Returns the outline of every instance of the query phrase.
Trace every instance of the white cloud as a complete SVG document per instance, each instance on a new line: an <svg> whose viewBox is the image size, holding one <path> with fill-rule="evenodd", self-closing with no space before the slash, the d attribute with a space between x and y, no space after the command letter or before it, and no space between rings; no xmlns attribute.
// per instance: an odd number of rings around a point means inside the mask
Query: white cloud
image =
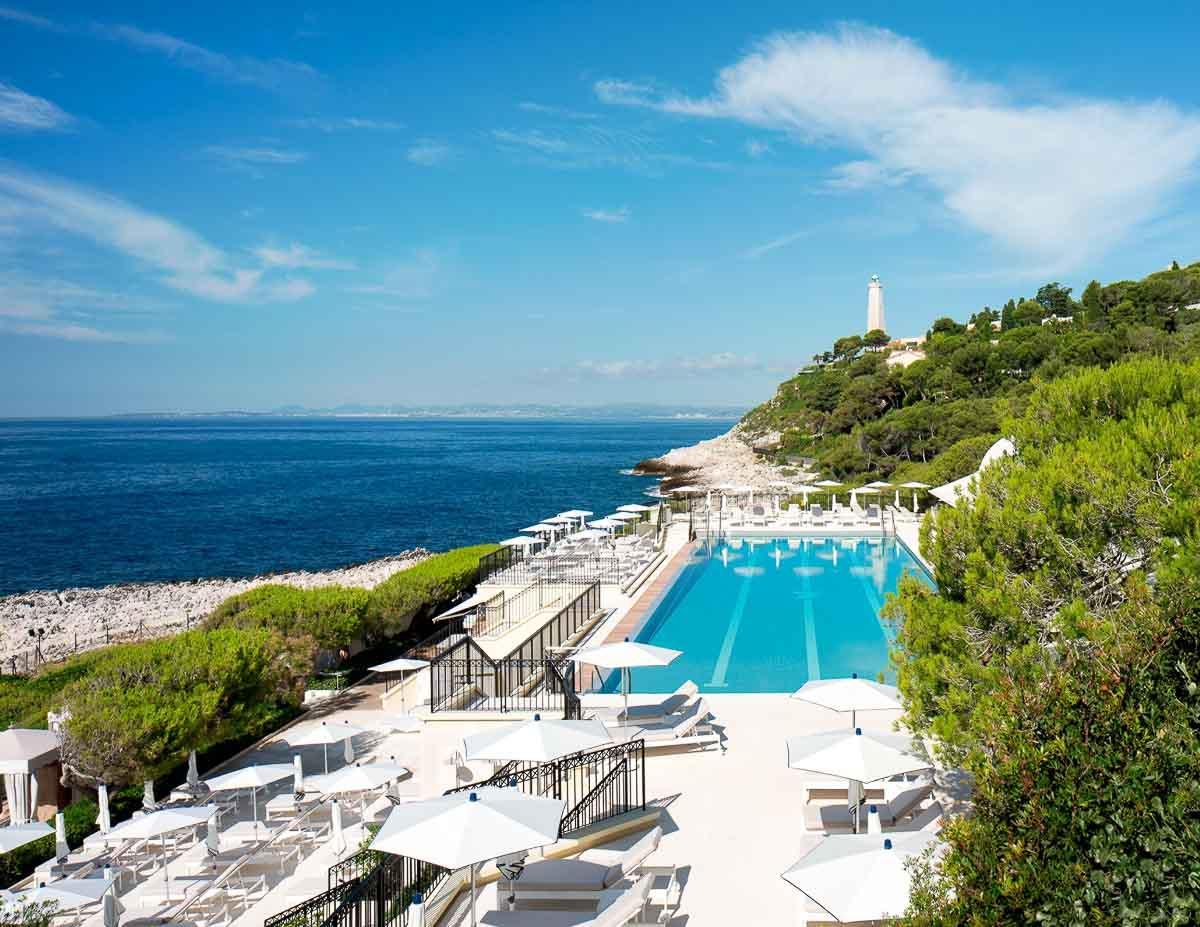
<svg viewBox="0 0 1200 927"><path fill-rule="evenodd" d="M523 101L517 104L517 108L523 111L540 115L565 118L569 119L586 120L598 118L597 114L579 111L557 106L528 101Z"/></svg>
<svg viewBox="0 0 1200 927"><path fill-rule="evenodd" d="M0 130L27 131L52 130L67 127L75 120L51 101L24 92L12 85L0 81Z"/></svg>
<svg viewBox="0 0 1200 927"><path fill-rule="evenodd" d="M305 162L308 157L306 152L267 146L208 146L203 150L207 155L231 166L246 167L287 165Z"/></svg>
<svg viewBox="0 0 1200 927"><path fill-rule="evenodd" d="M918 179L938 193L947 209L967 225L1019 252L1067 269L1108 248L1168 206L1171 194L1190 177L1200 157L1200 119L1167 103L1055 97L1033 102L1017 99L995 86L968 77L909 39L882 29L847 24L827 33L787 33L771 36L745 57L719 72L713 93L700 99L662 93L647 85L610 80L595 84L595 94L604 102L649 107L676 114L725 119L791 133L798 141L863 152L867 159L840 167L829 183L836 190L867 181Z"/></svg>
<svg viewBox="0 0 1200 927"><path fill-rule="evenodd" d="M12 335L23 335L75 341L143 343L166 340L160 332L122 328L99 328L92 319L99 313L107 317L142 314L143 307L136 304L127 294L107 292L54 278L34 279L0 271L0 332Z"/></svg>
<svg viewBox="0 0 1200 927"><path fill-rule="evenodd" d="M404 124L396 121L361 117L339 117L333 118L310 117L290 120L286 123L296 128L309 129L327 133L358 130L369 131L396 131L404 128Z"/></svg>
<svg viewBox="0 0 1200 927"><path fill-rule="evenodd" d="M623 206L615 210L593 209L585 209L581 211L583 216L594 221L605 223L624 223L630 218L631 212L628 206Z"/></svg>
<svg viewBox="0 0 1200 927"><path fill-rule="evenodd" d="M421 139L408 149L405 157L412 163L429 167L442 163L452 157L453 153L452 147L435 139Z"/></svg>
<svg viewBox="0 0 1200 927"><path fill-rule="evenodd" d="M756 139L750 139L745 144L745 149L748 155L753 158L759 158L772 151L770 144L764 140Z"/></svg>
<svg viewBox="0 0 1200 927"><path fill-rule="evenodd" d="M58 25L49 19L18 9L6 7L0 7L0 19L15 22L48 30L59 30Z"/></svg>
<svg viewBox="0 0 1200 927"><path fill-rule="evenodd" d="M352 270L356 267L353 262L329 257L307 246L297 243L292 243L285 247L262 245L255 249L254 253L266 267L275 267L291 269L305 269Z"/></svg>
<svg viewBox="0 0 1200 927"><path fill-rule="evenodd" d="M909 172L894 170L879 161L863 160L856 160L843 163L834 167L826 183L828 189L838 191L855 191L885 186L900 186L911 176Z"/></svg>
<svg viewBox="0 0 1200 927"><path fill-rule="evenodd" d="M558 154L564 154L571 150L572 144L562 138L545 134L539 130L517 131L502 129L492 130L492 135L495 140L505 146L515 146L527 148L543 153Z"/></svg>
<svg viewBox="0 0 1200 927"><path fill-rule="evenodd" d="M349 293L403 300L425 300L433 297L444 281L446 259L436 248L424 247L414 250L407 259L395 262L383 269L374 282L355 285L347 289Z"/></svg>
<svg viewBox="0 0 1200 927"><path fill-rule="evenodd" d="M649 378L675 379L700 377L739 372L759 372L766 369L766 365L754 357L741 355L731 352L721 352L695 357L682 357L665 359L581 360L571 369L578 374L606 379Z"/></svg>
<svg viewBox="0 0 1200 927"><path fill-rule="evenodd" d="M305 280L266 278L269 268L238 266L229 255L184 227L111 196L51 178L29 174L0 164L0 192L6 195L27 223L49 226L86 239L131 258L155 271L158 279L166 285L201 298L221 302L291 301L312 293L312 286Z"/></svg>
<svg viewBox="0 0 1200 927"><path fill-rule="evenodd" d="M93 33L101 38L121 43L136 49L160 54L182 67L228 83L248 85L271 91L284 90L299 82L307 83L318 77L318 72L308 64L281 59L261 59L249 56L232 56L217 52L165 33L143 30L135 26L94 24Z"/></svg>
<svg viewBox="0 0 1200 927"><path fill-rule="evenodd" d="M784 247L810 235L810 231L806 229L775 238L755 247L747 249L741 256L746 259L755 259L780 248Z"/></svg>

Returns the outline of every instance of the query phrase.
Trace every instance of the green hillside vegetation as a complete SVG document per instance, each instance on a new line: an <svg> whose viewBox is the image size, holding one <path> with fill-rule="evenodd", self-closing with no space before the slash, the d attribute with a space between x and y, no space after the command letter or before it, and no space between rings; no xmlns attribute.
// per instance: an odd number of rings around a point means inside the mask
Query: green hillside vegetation
<svg viewBox="0 0 1200 927"><path fill-rule="evenodd" d="M740 427L749 437L779 432L778 463L785 464L812 457L821 473L843 479L891 478L936 484L971 473L990 442L1000 436L1005 418L1020 415L1036 386L1090 367L1105 367L1136 354L1186 359L1200 355L1200 264L1157 272L1139 281L1124 281L1102 286L1093 280L1076 301L1070 289L1053 282L1041 287L1033 298L1011 299L999 311L986 306L963 323L947 317L937 319L926 334L925 358L905 367L887 365L887 338L881 331L841 338L794 377L780 385L774 398L746 414Z"/></svg>
<svg viewBox="0 0 1200 927"><path fill-rule="evenodd" d="M938 879L925 872L904 923L910 927L972 927L997 924L1092 925L1200 924L1200 593L1200 363L1141 356L1103 369L1080 370L1040 385L1022 402L1023 413L1001 425L1019 452L984 471L974 505L938 508L923 525L922 549L935 569L938 591L907 577L886 609L899 631L894 659L911 729L937 738L943 762L967 769L974 778L973 813L948 821L942 831L948 846Z"/></svg>

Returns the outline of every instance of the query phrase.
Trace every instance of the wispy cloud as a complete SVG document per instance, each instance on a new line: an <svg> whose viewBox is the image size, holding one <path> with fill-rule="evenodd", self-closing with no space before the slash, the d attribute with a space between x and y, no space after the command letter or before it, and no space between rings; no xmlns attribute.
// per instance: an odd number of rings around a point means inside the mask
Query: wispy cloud
<svg viewBox="0 0 1200 927"><path fill-rule="evenodd" d="M560 124L553 133L535 129L521 130L506 128L491 130L491 138L501 150L523 161L563 169L614 168L642 174L660 175L669 167L696 168L706 170L731 170L731 164L663 150L658 139L648 134L592 123Z"/></svg>
<svg viewBox="0 0 1200 927"><path fill-rule="evenodd" d="M60 129L70 126L74 121L72 117L52 102L43 98L31 95L9 84L0 81L0 131L40 131Z"/></svg>
<svg viewBox="0 0 1200 927"><path fill-rule="evenodd" d="M275 92L286 90L298 83L308 83L319 77L318 72L308 64L284 59L262 59L246 55L234 56L211 50L167 33L146 30L130 25L109 25L97 23L91 29L98 37L123 44L141 51L160 54L179 66L227 83L247 85Z"/></svg>
<svg viewBox="0 0 1200 927"><path fill-rule="evenodd" d="M427 300L434 296L444 283L446 268L446 256L435 247L416 248L407 258L392 263L382 269L376 276L373 282L358 284L347 288L347 292L362 295L380 297L390 300L413 301Z"/></svg>
<svg viewBox="0 0 1200 927"><path fill-rule="evenodd" d="M586 209L582 210L582 215L591 220L603 223L624 223L630 218L631 212L628 206L623 206L616 210L594 209Z"/></svg>
<svg viewBox="0 0 1200 927"><path fill-rule="evenodd" d="M203 149L203 154L221 163L230 168L245 171L256 177L263 177L262 168L292 165L304 162L308 159L308 154L303 151L271 146L236 146L212 145Z"/></svg>
<svg viewBox="0 0 1200 927"><path fill-rule="evenodd" d="M280 58L264 59L246 55L232 55L212 50L172 35L125 24L59 22L18 8L0 7L0 19L49 31L84 34L146 52L160 55L181 67L226 83L252 86L269 91L280 92L320 79L320 73L309 64Z"/></svg>
<svg viewBox="0 0 1200 927"><path fill-rule="evenodd" d="M52 228L80 237L128 257L152 271L162 284L202 299L219 302L245 302L292 301L309 295L314 289L307 280L270 274L267 265L246 266L183 226L108 195L45 176L35 175L0 164L0 191L20 213L23 226Z"/></svg>
<svg viewBox="0 0 1200 927"><path fill-rule="evenodd" d="M805 229L775 238L764 243L750 248L742 253L742 257L746 259L756 259L766 254L789 245L810 235L812 231Z"/></svg>
<svg viewBox="0 0 1200 927"><path fill-rule="evenodd" d="M347 131L396 131L405 128L404 123L390 120L350 116L352 117L310 117L288 120L286 124L296 128L313 130L328 133Z"/></svg>
<svg viewBox="0 0 1200 927"><path fill-rule="evenodd" d="M760 139L750 139L745 143L744 147L748 155L753 158L759 158L771 152L771 147L769 143Z"/></svg>
<svg viewBox="0 0 1200 927"><path fill-rule="evenodd" d="M158 331L111 326L110 317L142 314L127 294L102 291L54 278L33 279L0 270L0 332L11 335L23 335L71 341L145 343L166 340L166 336ZM97 321L96 316L104 316L103 321Z"/></svg>
<svg viewBox="0 0 1200 927"><path fill-rule="evenodd" d="M545 116L579 120L587 120L599 118L598 114L530 101L522 101L517 104L517 109L527 112Z"/></svg>
<svg viewBox="0 0 1200 927"><path fill-rule="evenodd" d="M454 149L449 145L435 139L424 138L419 140L406 151L406 158L412 163L428 167L440 164L450 159L454 153Z"/></svg>
<svg viewBox="0 0 1200 927"><path fill-rule="evenodd" d="M825 185L828 190L850 192L880 187L899 186L905 183L911 175L907 172L893 169L878 161L856 160L841 164L834 167Z"/></svg>
<svg viewBox="0 0 1200 927"><path fill-rule="evenodd" d="M565 373L583 377L607 379L676 379L699 378L733 373L760 372L767 370L767 365L754 357L728 352L720 352L696 357L680 357L665 359L647 359L581 360ZM565 372L546 370L547 375Z"/></svg>
<svg viewBox="0 0 1200 927"><path fill-rule="evenodd" d="M663 92L649 84L610 79L594 84L595 96L605 103L644 107L674 114L727 119L790 133L798 142L861 151L867 158L841 167L829 181L833 190L915 177L937 192L946 208L965 224L1021 253L1029 254L1061 268L1075 267L1088 257L1107 250L1141 224L1161 213L1200 161L1200 118L1164 102L1048 97L1034 103L1016 99L1001 88L970 78L904 36L868 26L844 25L825 33L781 33L769 37L743 58L718 72L713 93L699 99Z"/></svg>
<svg viewBox="0 0 1200 927"><path fill-rule="evenodd" d="M265 245L260 246L253 251L265 267L274 268L326 270L353 270L356 266L353 262L328 256L307 246L297 243L292 243L284 247Z"/></svg>

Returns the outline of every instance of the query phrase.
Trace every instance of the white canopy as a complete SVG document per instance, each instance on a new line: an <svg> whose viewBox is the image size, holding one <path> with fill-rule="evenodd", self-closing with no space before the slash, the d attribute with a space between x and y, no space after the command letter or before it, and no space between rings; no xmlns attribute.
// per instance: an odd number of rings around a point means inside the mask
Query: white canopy
<svg viewBox="0 0 1200 927"><path fill-rule="evenodd" d="M326 794L369 791L410 775L410 770L394 762L373 762L347 766L328 774L308 777L306 781L306 786Z"/></svg>
<svg viewBox="0 0 1200 927"><path fill-rule="evenodd" d="M911 738L899 734L876 732L864 732L861 728L843 729L787 739L788 767L865 783L928 768L929 761L915 755Z"/></svg>
<svg viewBox="0 0 1200 927"><path fill-rule="evenodd" d="M900 488L911 489L927 489L931 488L929 485L918 481L911 481L900 484Z"/></svg>
<svg viewBox="0 0 1200 927"><path fill-rule="evenodd" d="M528 761L543 763L609 743L611 739L604 724L597 720L544 720L535 714L533 719L506 725L463 738L464 754L468 760Z"/></svg>
<svg viewBox="0 0 1200 927"><path fill-rule="evenodd" d="M495 591L487 592L481 592L477 591L466 599L434 617L433 621L438 621L450 618L463 613L472 609L477 605L485 601L495 595Z"/></svg>
<svg viewBox="0 0 1200 927"><path fill-rule="evenodd" d="M921 854L937 837L936 832L912 831L886 834L829 835L781 876L841 922L879 921L888 916L899 916L908 908L911 885L911 872L906 864L911 857Z"/></svg>
<svg viewBox="0 0 1200 927"><path fill-rule="evenodd" d="M0 853L6 853L26 844L45 837L54 833L54 829L48 823L42 822L30 823L0 827Z"/></svg>
<svg viewBox="0 0 1200 927"><path fill-rule="evenodd" d="M578 519L590 517L594 514L592 511L574 509L559 513L559 517L562 517L570 519Z"/></svg>
<svg viewBox="0 0 1200 927"><path fill-rule="evenodd" d="M877 480L865 485L870 488L878 490L892 487L892 484L882 480Z"/></svg>
<svg viewBox="0 0 1200 927"><path fill-rule="evenodd" d="M901 707L898 689L893 686L859 678L855 675L849 678L822 679L809 681L793 694L792 698L816 704L838 712L894 709Z"/></svg>
<svg viewBox="0 0 1200 927"><path fill-rule="evenodd" d="M636 513L627 511L621 511L619 510L605 517L609 519L615 519L623 522L625 521L640 520L640 516Z"/></svg>
<svg viewBox="0 0 1200 927"><path fill-rule="evenodd" d="M541 545L542 541L538 539L523 535L519 535L500 541L501 546L510 547L527 547Z"/></svg>
<svg viewBox="0 0 1200 927"><path fill-rule="evenodd" d="M588 523L589 528L604 529L612 529L624 526L624 521L609 517L607 517Z"/></svg>
<svg viewBox="0 0 1200 927"><path fill-rule="evenodd" d="M642 504L633 503L631 504L625 504L617 507L617 512L628 512L639 513L653 511L655 507Z"/></svg>
<svg viewBox="0 0 1200 927"><path fill-rule="evenodd" d="M812 484L818 487L826 488L839 487L844 484L838 481L830 479L824 479Z"/></svg>
<svg viewBox="0 0 1200 927"><path fill-rule="evenodd" d="M604 668L624 668L658 666L667 666L683 652L644 643L625 640L621 642L604 644L579 651L570 657L574 662L585 663Z"/></svg>
<svg viewBox="0 0 1200 927"><path fill-rule="evenodd" d="M35 904L53 904L64 910L71 910L98 902L109 888L111 883L103 878L85 878L83 879L61 879L36 888L15 894L12 899L17 905L24 906Z"/></svg>
<svg viewBox="0 0 1200 927"><path fill-rule="evenodd" d="M429 661L418 659L401 657L369 667L370 671L383 672L403 672L421 669L429 665Z"/></svg>
<svg viewBox="0 0 1200 927"><path fill-rule="evenodd" d="M0 732L0 774L15 773L29 774L43 766L58 759L60 743L58 735L47 730L11 728Z"/></svg>
<svg viewBox="0 0 1200 927"><path fill-rule="evenodd" d="M577 520L577 518L565 516L566 515L558 515L545 519L545 523L552 525L562 525L572 523Z"/></svg>
<svg viewBox="0 0 1200 927"><path fill-rule="evenodd" d="M113 828L103 838L105 842L120 840L145 839L196 826L207 821L217 810L215 805L210 804L204 806L169 808L132 818ZM290 764L286 767L290 777L292 768Z"/></svg>
<svg viewBox="0 0 1200 927"><path fill-rule="evenodd" d="M971 474L930 490L931 494L941 501L953 506L961 499L972 502L975 491L975 481L983 470L998 459L1016 454L1016 448L1012 441L1006 438L1001 438L993 444L985 454L978 469Z"/></svg>
<svg viewBox="0 0 1200 927"><path fill-rule="evenodd" d="M214 792L231 790L256 789L292 776L294 771L293 764L274 764L254 765L236 770L205 780L205 784Z"/></svg>
<svg viewBox="0 0 1200 927"><path fill-rule="evenodd" d="M314 724L286 733L284 739L293 746L321 745L327 745L339 743L348 738L361 734L370 733L367 729L352 725L347 722L338 721L334 722L323 721L318 724Z"/></svg>
<svg viewBox="0 0 1200 927"><path fill-rule="evenodd" d="M559 530L558 526L546 523L539 523L519 530L524 533L551 533Z"/></svg>
<svg viewBox="0 0 1200 927"><path fill-rule="evenodd" d="M557 799L533 797L513 788L482 787L469 792L461 792L395 807L369 848L373 850L407 856L453 870L508 854L556 842L565 803Z"/></svg>
<svg viewBox="0 0 1200 927"><path fill-rule="evenodd" d="M669 489L668 492L682 494L699 494L708 491L705 487L694 485L686 485Z"/></svg>

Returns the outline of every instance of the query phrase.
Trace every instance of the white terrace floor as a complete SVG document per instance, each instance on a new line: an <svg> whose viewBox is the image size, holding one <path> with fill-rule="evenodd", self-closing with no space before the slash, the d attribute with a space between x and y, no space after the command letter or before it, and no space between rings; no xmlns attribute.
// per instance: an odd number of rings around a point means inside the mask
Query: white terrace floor
<svg viewBox="0 0 1200 927"><path fill-rule="evenodd" d="M726 739L726 751L662 754L647 758L647 798L669 803L662 820L666 833L654 861L678 866L684 886L680 909L672 924L694 927L737 924L753 913L756 923L800 924L801 896L779 876L816 838L803 830L800 803L801 773L786 769L784 739L789 736L850 725L849 718L778 694L705 694ZM466 771L450 763L464 736L492 722L484 721L428 722L418 734L359 737L359 758L394 756L415 773L401 791L426 798L462 782ZM236 921L239 927L250 927L324 889L326 868L336 859L327 844ZM274 743L239 762L280 762L294 752L284 743ZM888 730L897 712L860 713L859 726ZM334 712L328 716L369 723L371 699L363 707ZM305 771L320 772L320 748L304 748ZM479 898L480 912L495 906L495 889L487 889ZM469 764L474 778L485 778L491 764ZM357 826L347 831L348 854L359 842ZM612 696L588 696L586 705L617 700Z"/></svg>

